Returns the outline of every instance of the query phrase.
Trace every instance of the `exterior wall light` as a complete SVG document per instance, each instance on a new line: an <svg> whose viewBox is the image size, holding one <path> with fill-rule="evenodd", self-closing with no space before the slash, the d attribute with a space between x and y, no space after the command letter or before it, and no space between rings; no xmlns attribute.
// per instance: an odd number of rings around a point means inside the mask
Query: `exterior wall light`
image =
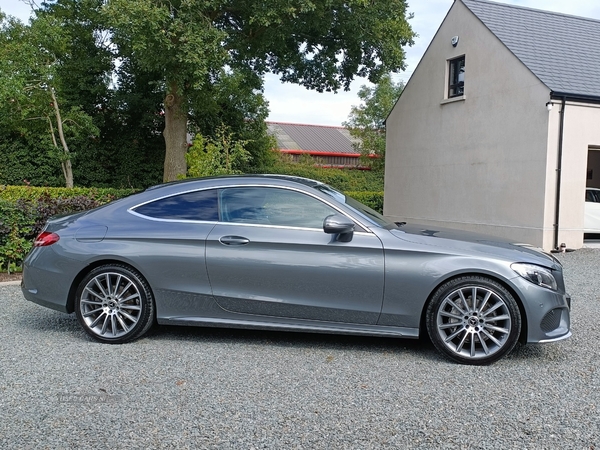
<svg viewBox="0 0 600 450"><path fill-rule="evenodd" d="M551 111L553 107L553 103L550 101L549 100L546 104L546 108L549 113Z"/></svg>
<svg viewBox="0 0 600 450"><path fill-rule="evenodd" d="M454 36L453 38L452 36L451 43L453 47L457 47L459 40L459 36Z"/></svg>

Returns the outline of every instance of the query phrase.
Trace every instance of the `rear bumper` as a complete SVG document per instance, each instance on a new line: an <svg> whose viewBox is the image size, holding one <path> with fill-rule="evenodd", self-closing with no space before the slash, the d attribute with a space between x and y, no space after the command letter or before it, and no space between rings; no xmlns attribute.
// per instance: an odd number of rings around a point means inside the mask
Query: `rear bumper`
<svg viewBox="0 0 600 450"><path fill-rule="evenodd" d="M65 304L57 303L55 300L43 298L39 296L37 290L33 289L27 289L22 282L21 287L25 299L42 306L56 310L65 313L69 313L73 311L67 311L67 305Z"/></svg>
<svg viewBox="0 0 600 450"><path fill-rule="evenodd" d="M74 311L69 306L69 294L72 282L76 275L78 266L76 261L72 261L61 258L59 264L55 263L59 260L54 252L49 248L34 248L25 260L21 285L21 289L26 300L36 303L42 306L66 313L70 313Z"/></svg>

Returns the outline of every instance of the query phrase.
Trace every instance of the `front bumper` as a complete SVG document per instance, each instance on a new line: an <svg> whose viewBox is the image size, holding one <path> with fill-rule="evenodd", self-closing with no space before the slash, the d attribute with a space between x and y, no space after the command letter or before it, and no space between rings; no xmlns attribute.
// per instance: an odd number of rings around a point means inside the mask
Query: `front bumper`
<svg viewBox="0 0 600 450"><path fill-rule="evenodd" d="M535 285L520 277L515 279L511 280L515 285L515 287L521 298L526 317L527 336L526 343L538 343L553 342L565 339L571 336L570 321L571 298L568 294L554 291Z"/></svg>

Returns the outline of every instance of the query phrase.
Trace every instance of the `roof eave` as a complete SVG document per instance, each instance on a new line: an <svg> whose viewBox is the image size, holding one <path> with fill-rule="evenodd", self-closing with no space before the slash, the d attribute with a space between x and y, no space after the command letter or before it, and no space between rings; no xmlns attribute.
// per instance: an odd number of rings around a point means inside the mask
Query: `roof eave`
<svg viewBox="0 0 600 450"><path fill-rule="evenodd" d="M560 100L577 101L575 102L600 104L600 96L596 96L584 94L576 94L563 92L553 91L549 94L551 99Z"/></svg>

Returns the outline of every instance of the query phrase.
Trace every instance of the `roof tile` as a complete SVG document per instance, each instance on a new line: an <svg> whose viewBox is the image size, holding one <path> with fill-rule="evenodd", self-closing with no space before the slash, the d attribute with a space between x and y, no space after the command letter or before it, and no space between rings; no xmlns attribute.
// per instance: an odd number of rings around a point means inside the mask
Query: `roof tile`
<svg viewBox="0 0 600 450"><path fill-rule="evenodd" d="M276 122L267 122L269 133L276 138L279 149L297 150L321 152L329 152L345 154L356 154L357 150L353 146L355 139L351 137L349 131L345 128L341 127L295 124Z"/></svg>
<svg viewBox="0 0 600 450"><path fill-rule="evenodd" d="M600 21L591 19L481 0L461 0L507 47L519 59L552 91L574 95L600 97Z"/></svg>

